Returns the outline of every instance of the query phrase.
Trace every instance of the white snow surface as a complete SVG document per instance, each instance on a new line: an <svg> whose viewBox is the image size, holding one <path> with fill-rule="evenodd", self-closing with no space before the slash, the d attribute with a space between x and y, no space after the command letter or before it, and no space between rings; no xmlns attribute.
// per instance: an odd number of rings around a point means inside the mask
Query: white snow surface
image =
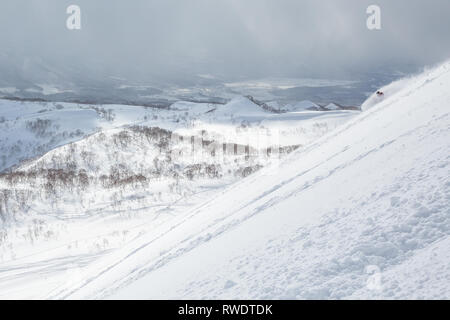
<svg viewBox="0 0 450 320"><path fill-rule="evenodd" d="M237 97L226 105L180 101L165 109L119 105L93 105L85 104L0 100L0 299L28 299L59 298L63 291L79 283L100 266L102 268L135 245L136 241L147 241L150 235L156 235L184 219L191 209L220 193L228 186L271 162L271 158L263 154L247 157L241 147L237 154L221 152L222 144L214 156L204 146L189 153L191 137L201 137L207 140L263 149L277 144L292 151L291 146L303 148L360 113L356 111L315 111L271 113L244 97ZM177 133L187 139L159 144L158 136L168 130ZM265 136L279 138L265 140ZM171 151L184 151L180 155ZM100 261L105 256L107 262Z"/></svg>
<svg viewBox="0 0 450 320"><path fill-rule="evenodd" d="M154 228L146 234L81 269L73 283L58 286L45 298L58 299L102 298L119 299L191 298L250 299L336 299L365 298L410 299L417 298L450 299L450 166L450 62L415 77L384 88L385 96L380 102L370 98L364 106L364 112L325 136L291 154L276 166L268 167L228 187L205 202Z"/></svg>

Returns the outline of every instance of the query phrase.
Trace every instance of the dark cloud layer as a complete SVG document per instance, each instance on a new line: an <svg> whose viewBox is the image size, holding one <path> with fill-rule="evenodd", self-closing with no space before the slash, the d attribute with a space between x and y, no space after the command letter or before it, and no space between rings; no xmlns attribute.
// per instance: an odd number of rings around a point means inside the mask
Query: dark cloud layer
<svg viewBox="0 0 450 320"><path fill-rule="evenodd" d="M0 54L14 57L14 63L21 64L25 58L38 57L43 59L51 66L71 66L67 70L84 70L93 78L99 70L139 77L150 75L172 77L189 74L210 73L233 77L246 76L287 76L318 75L341 76L386 67L397 66L405 71L450 58L450 0L425 1L421 0L320 0L132 0L15 0L0 2ZM82 12L82 31L70 31L66 29L66 7L71 4L80 5ZM378 4L382 10L382 31L369 31L366 27L366 7L371 4Z"/></svg>

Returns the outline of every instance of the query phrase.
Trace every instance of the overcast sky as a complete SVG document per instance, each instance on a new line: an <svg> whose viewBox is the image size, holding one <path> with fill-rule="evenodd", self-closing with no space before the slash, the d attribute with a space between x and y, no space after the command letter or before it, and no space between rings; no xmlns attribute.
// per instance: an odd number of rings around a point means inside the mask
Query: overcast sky
<svg viewBox="0 0 450 320"><path fill-rule="evenodd" d="M139 72L147 74L211 73L232 76L285 76L320 75L341 76L387 66L418 67L439 62L450 57L450 0L444 0L319 0L70 0L3 0L0 4L0 52L15 56L17 62L22 57L44 57L47 63L56 65L62 63L73 66L97 63L112 72ZM82 13L82 30L69 32L66 27L66 7L71 4L80 5ZM366 27L366 9L371 3L381 6L382 31L369 31Z"/></svg>

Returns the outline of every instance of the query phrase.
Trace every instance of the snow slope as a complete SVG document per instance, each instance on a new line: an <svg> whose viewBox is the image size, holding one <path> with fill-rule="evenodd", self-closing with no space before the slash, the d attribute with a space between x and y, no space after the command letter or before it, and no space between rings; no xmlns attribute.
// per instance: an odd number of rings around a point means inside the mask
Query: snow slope
<svg viewBox="0 0 450 320"><path fill-rule="evenodd" d="M46 298L258 298L331 299L364 298L450 298L449 240L450 230L450 184L449 180L450 122L450 62L409 80L406 86L391 94L368 110L305 148L293 153L276 167L267 168L231 186L209 201L181 215L83 269L78 282L57 288Z"/></svg>
<svg viewBox="0 0 450 320"><path fill-rule="evenodd" d="M268 112L245 97L238 97L224 105L179 101L166 109L120 105L93 105L85 104L0 100L0 299L33 299L46 297L77 282L92 263L140 238L172 225L169 221L185 214L231 184L253 173L277 158L277 154L268 155L265 150L279 144L282 156L315 140L360 113L342 110L327 112L315 111L276 113ZM217 146L213 153L211 146Z"/></svg>

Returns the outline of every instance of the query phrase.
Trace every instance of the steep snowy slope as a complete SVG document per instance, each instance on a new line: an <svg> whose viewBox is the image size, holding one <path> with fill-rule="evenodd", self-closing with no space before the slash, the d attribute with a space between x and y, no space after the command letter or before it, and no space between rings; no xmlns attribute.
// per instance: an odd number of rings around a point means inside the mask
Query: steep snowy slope
<svg viewBox="0 0 450 320"><path fill-rule="evenodd" d="M450 184L449 180L450 144L450 62L409 80L408 84L348 123L303 149L293 153L278 166L267 168L235 184L213 199L176 218L82 270L76 283L55 289L47 298L332 298L450 298L450 265L448 261L450 226Z"/></svg>

